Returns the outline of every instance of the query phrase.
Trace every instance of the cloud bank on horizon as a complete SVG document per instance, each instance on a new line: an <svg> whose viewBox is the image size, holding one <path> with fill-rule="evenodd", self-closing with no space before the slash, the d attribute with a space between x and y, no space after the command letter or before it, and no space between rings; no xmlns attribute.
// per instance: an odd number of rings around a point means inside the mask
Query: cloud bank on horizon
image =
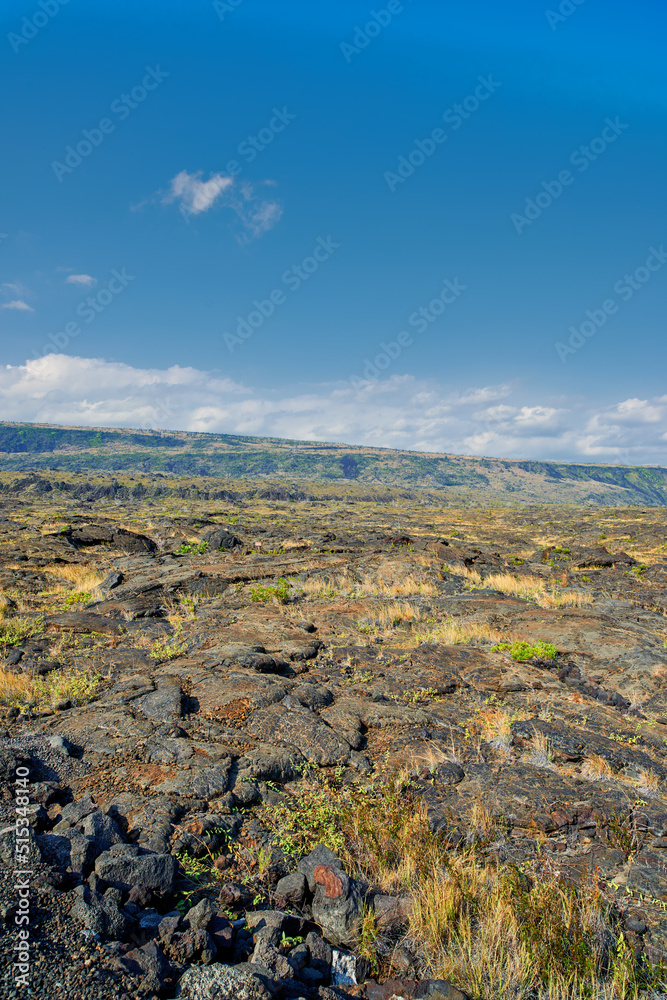
<svg viewBox="0 0 667 1000"><path fill-rule="evenodd" d="M591 462L667 464L667 396L647 399L630 398L599 409L575 399L531 405L521 401L521 388L507 384L470 388L462 394L410 375L393 375L355 390L346 382L319 383L295 392L263 392L216 373L182 366L142 369L118 362L51 354L18 366L0 368L0 393L4 399L3 420L99 426L132 427L260 436L495 457Z"/></svg>

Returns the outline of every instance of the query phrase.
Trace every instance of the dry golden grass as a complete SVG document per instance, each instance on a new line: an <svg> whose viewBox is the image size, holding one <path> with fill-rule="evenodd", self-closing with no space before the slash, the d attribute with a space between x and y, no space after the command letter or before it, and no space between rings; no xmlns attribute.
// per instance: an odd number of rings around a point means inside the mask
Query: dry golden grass
<svg viewBox="0 0 667 1000"><path fill-rule="evenodd" d="M532 738L531 743L530 750L526 757L526 761L537 767L556 770L555 766L553 762L553 755L551 743L548 738L544 733L537 731Z"/></svg>
<svg viewBox="0 0 667 1000"><path fill-rule="evenodd" d="M304 539L299 540L294 538L294 540L288 539L281 543L281 549L283 552L298 551L304 550L310 547L311 543Z"/></svg>
<svg viewBox="0 0 667 1000"><path fill-rule="evenodd" d="M77 592L92 592L97 588L104 578L94 567L80 563L71 563L69 564L60 564L44 567L42 572L56 579L67 581L70 590ZM59 589L50 590L50 593L63 592L61 584Z"/></svg>
<svg viewBox="0 0 667 1000"><path fill-rule="evenodd" d="M0 669L0 704L7 705L11 705L18 701L29 701L31 697L32 687L32 679L22 674L16 674Z"/></svg>
<svg viewBox="0 0 667 1000"><path fill-rule="evenodd" d="M512 716L508 711L498 708L487 708L478 712L476 717L483 740L489 743L494 749L507 754L511 754L512 743L511 726Z"/></svg>
<svg viewBox="0 0 667 1000"><path fill-rule="evenodd" d="M475 587L482 585L482 577L479 571L464 567L454 568L449 564L445 564L443 568L445 572L463 577L470 585Z"/></svg>
<svg viewBox="0 0 667 1000"><path fill-rule="evenodd" d="M501 640L504 634L486 623L449 618L445 621L413 633L410 640L418 645L432 643L436 643L444 645L459 645L486 641L497 642Z"/></svg>
<svg viewBox="0 0 667 1000"><path fill-rule="evenodd" d="M556 587L548 588L544 580L534 576L524 576L516 577L509 573L492 574L484 579L478 571L465 568L456 570L448 565L447 570L465 578L471 587L497 590L501 593L535 601L540 606L546 608L579 607L590 605L593 601L592 595L585 592L564 590Z"/></svg>
<svg viewBox="0 0 667 1000"><path fill-rule="evenodd" d="M660 780L657 774L652 769L642 769L636 786L639 794L648 798L654 798L660 796Z"/></svg>
<svg viewBox="0 0 667 1000"><path fill-rule="evenodd" d="M361 580L345 569L326 579L319 576L313 576L304 581L299 581L297 585L300 592L307 597L318 598L328 598L342 596L351 598L370 597L387 597L432 596L437 593L437 587L432 580L416 574L407 567L400 564L394 564L389 571L384 567L373 573L366 573Z"/></svg>
<svg viewBox="0 0 667 1000"><path fill-rule="evenodd" d="M452 738L451 747L446 749L433 741L429 741L422 752L417 756L416 760L420 765L424 765L431 771L435 770L440 764L451 762L457 763L461 763L461 756L456 747Z"/></svg>
<svg viewBox="0 0 667 1000"><path fill-rule="evenodd" d="M503 836L487 803L475 801L467 818L467 847L454 850L430 832L425 804L414 799L409 784L395 776L373 786L351 787L316 779L295 791L289 803L263 809L262 818L288 855L301 856L318 843L325 843L340 856L347 871L387 892L411 895L408 937L425 962L424 976L447 980L473 997L497 1000L569 1000L585 996L593 1000L636 1000L639 995L632 952L617 946L619 936L613 930L610 907L595 876L579 887L563 882L559 869L541 859L525 875L510 864L497 863L487 848Z"/></svg>
<svg viewBox="0 0 667 1000"><path fill-rule="evenodd" d="M411 625L423 618L423 613L408 602L393 601L370 610L362 617L358 618L358 626L361 631L389 631L399 626L406 625Z"/></svg>
<svg viewBox="0 0 667 1000"><path fill-rule="evenodd" d="M597 754L590 754L585 760L581 769L581 776L591 781L598 781L608 779L612 779L616 777L615 773L607 761Z"/></svg>
<svg viewBox="0 0 667 1000"><path fill-rule="evenodd" d="M562 882L557 869L543 870L530 890L515 871L481 861L476 851L452 856L445 869L436 867L423 882L424 891L415 893L411 924L412 935L425 942L429 973L434 978L453 982L473 996L507 1000L528 997L556 1000L586 996L597 1000L637 996L636 991L625 992L633 975L628 964L619 961L605 983L599 973L610 960L616 941L607 921L607 905L595 880L579 892Z"/></svg>
<svg viewBox="0 0 667 1000"><path fill-rule="evenodd" d="M535 600L543 608L579 607L593 602L590 594L574 591L548 590L543 580L534 576L515 577L508 573L490 575L484 581L484 587L494 589L509 595Z"/></svg>

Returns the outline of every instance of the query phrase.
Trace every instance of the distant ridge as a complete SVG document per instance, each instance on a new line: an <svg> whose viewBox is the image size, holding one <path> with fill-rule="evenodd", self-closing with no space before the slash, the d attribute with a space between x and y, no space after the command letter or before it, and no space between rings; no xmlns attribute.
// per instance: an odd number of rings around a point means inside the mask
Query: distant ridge
<svg viewBox="0 0 667 1000"><path fill-rule="evenodd" d="M0 426L0 472L25 471L171 475L222 479L253 478L319 483L351 482L446 491L454 496L499 501L582 503L618 506L667 506L667 468L496 459L268 438L191 432L64 426L45 424L2 422Z"/></svg>

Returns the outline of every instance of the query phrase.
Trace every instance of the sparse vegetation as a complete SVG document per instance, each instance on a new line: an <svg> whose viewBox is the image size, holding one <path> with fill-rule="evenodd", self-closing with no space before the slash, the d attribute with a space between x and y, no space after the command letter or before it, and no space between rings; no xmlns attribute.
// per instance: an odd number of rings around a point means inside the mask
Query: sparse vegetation
<svg viewBox="0 0 667 1000"><path fill-rule="evenodd" d="M175 550L177 554L184 554L201 555L206 553L209 548L209 543L205 541L199 542L184 542Z"/></svg>
<svg viewBox="0 0 667 1000"><path fill-rule="evenodd" d="M230 798L212 797L208 814L182 796L184 830L205 830L183 838L177 899L181 913L203 896L219 897L223 882L245 887L243 903L225 901L230 919L242 918L244 909L276 905L275 882L318 842L332 847L350 874L381 890L413 900L403 934L391 941L370 907L363 912L358 948L379 983L406 975L405 952L414 962L406 976L445 978L480 1000L658 1000L648 987L660 977L642 958L645 979L629 948L660 949L665 907L661 889L642 888L640 879L667 881L656 839L664 810L667 718L662 697L667 664L664 654L665 528L660 510L463 504L454 484L447 495L387 488L357 481L279 485L266 478L229 483L198 475L184 481L171 477L62 475L77 502L70 510L60 474L42 498L38 477L29 476L30 503L0 527L4 600L0 600L2 726L14 733L67 731L71 721L131 735L118 740L109 795L150 790L165 778L196 782L200 768L213 768L205 743L214 744L236 761L228 782L235 797L228 836L204 827L216 810L228 816ZM112 545L75 548L52 532L98 518L102 524L151 534L167 554L154 560L126 558ZM180 682L184 717L162 728L157 753L144 753L143 719L134 700L153 688L147 678ZM202 556L191 533L239 520L243 549ZM249 666L221 664L223 650L259 647L290 663L281 674L256 675ZM300 770L301 719L315 730L307 739L340 746L340 766ZM602 557L591 551L602 529L638 562L632 579L628 563L577 569ZM106 592L109 603L80 614L82 606L99 600L100 580L118 569L123 586ZM8 708L47 714L97 698L105 694L93 711L48 719ZM11 474L0 475L6 503L23 503ZM637 912L649 929L633 937L620 918ZM255 777L273 745L280 765L269 777ZM184 536L192 558L170 563L169 552ZM95 614L106 615L100 632L79 632ZM601 872L579 882L577 871L596 864ZM632 878L611 881L627 859ZM276 946L285 954L298 939L285 936ZM93 515L92 493L107 490ZM258 789L262 804L246 808Z"/></svg>
<svg viewBox="0 0 667 1000"><path fill-rule="evenodd" d="M57 579L64 581L77 593L88 592L93 593L102 581L103 577L95 568L85 563L59 563L43 568L42 572Z"/></svg>
<svg viewBox="0 0 667 1000"><path fill-rule="evenodd" d="M64 608L68 609L74 606L90 603L92 601L92 597L91 593L86 591L87 592L76 592L69 595L66 598L64 602Z"/></svg>
<svg viewBox="0 0 667 1000"><path fill-rule="evenodd" d="M13 673L0 669L0 704L22 708L54 708L61 704L81 705L90 701L96 694L101 678L99 673L83 668L71 668L64 670L52 670L44 676L35 676Z"/></svg>
<svg viewBox="0 0 667 1000"><path fill-rule="evenodd" d="M550 741L546 735L540 731L536 731L532 739L530 750L526 757L527 761L537 767L548 769L554 769L554 757Z"/></svg>
<svg viewBox="0 0 667 1000"><path fill-rule="evenodd" d="M163 639L156 639L150 647L148 655L152 659L158 662L163 662L172 660L183 656L187 651L187 644L182 638L182 623L179 622L174 629L174 633L171 637Z"/></svg>
<svg viewBox="0 0 667 1000"><path fill-rule="evenodd" d="M546 608L579 607L591 604L593 600L592 595L581 591L564 591L554 583L550 588L541 578L528 575L517 577L509 573L496 573L483 578L478 570L464 569L455 570L449 565L448 572L455 572L466 580L470 587L496 590L504 594L534 601L540 606Z"/></svg>
<svg viewBox="0 0 667 1000"><path fill-rule="evenodd" d="M597 754L593 753L588 755L582 766L581 775L591 781L598 781L615 778L614 772L607 760Z"/></svg>
<svg viewBox="0 0 667 1000"><path fill-rule="evenodd" d="M482 738L495 749L505 754L511 753L512 743L511 726L512 718L509 712L500 708L491 708L479 711L477 721L480 727Z"/></svg>
<svg viewBox="0 0 667 1000"><path fill-rule="evenodd" d="M275 585L264 586L262 585L252 586L250 589L250 596L252 602L259 603L264 603L274 601L280 604L286 604L290 596L290 586L288 582L285 578L279 578Z"/></svg>
<svg viewBox="0 0 667 1000"><path fill-rule="evenodd" d="M497 629L483 622L450 618L434 626L414 632L412 636L413 643L418 644L437 643L443 645L462 645L482 642L496 641L503 636Z"/></svg>
<svg viewBox="0 0 667 1000"><path fill-rule="evenodd" d="M412 893L409 937L424 953L430 977L448 980L474 997L507 1000L518 997L551 998L637 998L641 987L660 984L660 970L646 965L641 972L622 940L619 917L595 875L576 885L563 881L558 868L538 862L529 870L492 860L485 847L495 838L503 838L503 828L479 802L470 814L468 846L453 850L446 838L430 832L424 809L413 798L409 782L397 775L369 788L342 786L334 780L311 774L310 781L283 806L261 809L261 818L274 832L275 843L297 858L321 842L339 854L348 870L388 891ZM380 969L382 964L375 951L376 926L368 914L361 931L364 955Z"/></svg>
<svg viewBox="0 0 667 1000"><path fill-rule="evenodd" d="M518 662L525 662L531 660L553 660L557 655L557 648L552 644L539 641L535 644L531 644L525 641L516 641L512 643L506 642L500 643L492 647L492 652L509 652L511 658Z"/></svg>
<svg viewBox="0 0 667 1000"><path fill-rule="evenodd" d="M18 646L26 639L44 632L44 620L40 617L21 617L7 618L3 617L0 621L0 650L10 646Z"/></svg>

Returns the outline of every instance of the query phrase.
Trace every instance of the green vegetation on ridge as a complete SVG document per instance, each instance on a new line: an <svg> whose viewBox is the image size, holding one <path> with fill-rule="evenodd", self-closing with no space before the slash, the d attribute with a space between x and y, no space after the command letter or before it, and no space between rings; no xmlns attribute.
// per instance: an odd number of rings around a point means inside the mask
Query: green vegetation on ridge
<svg viewBox="0 0 667 1000"><path fill-rule="evenodd" d="M487 498L624 505L667 506L667 468L615 466L476 458L312 442L215 434L114 429L93 429L9 423L0 426L0 471L106 472L156 474L213 478L267 477L314 482L354 482L452 491Z"/></svg>

